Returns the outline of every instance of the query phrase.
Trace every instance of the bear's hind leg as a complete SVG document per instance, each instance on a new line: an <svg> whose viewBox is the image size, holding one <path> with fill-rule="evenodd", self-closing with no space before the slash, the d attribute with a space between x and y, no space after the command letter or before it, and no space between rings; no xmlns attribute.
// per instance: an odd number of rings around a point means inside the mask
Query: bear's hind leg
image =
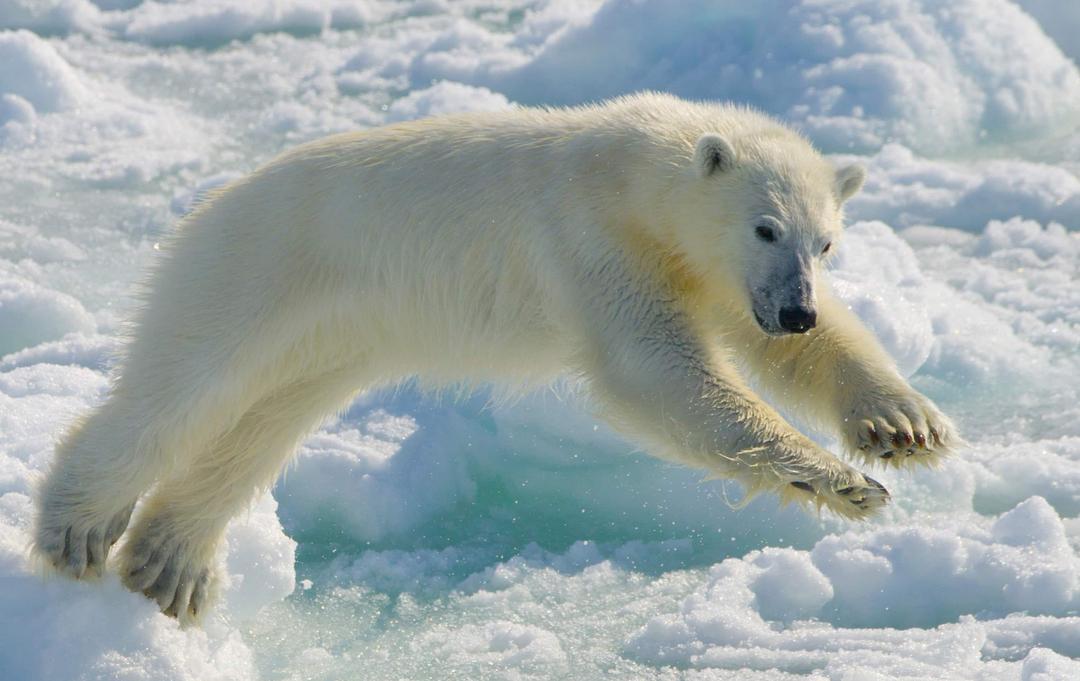
<svg viewBox="0 0 1080 681"><path fill-rule="evenodd" d="M34 534L34 554L39 560L63 574L77 579L102 575L110 549L126 529L136 501L161 472L161 457L150 456L140 449L140 434L145 431L128 418L132 412L114 399L101 406L84 421L70 430L57 447L55 459L37 494Z"/></svg>
<svg viewBox="0 0 1080 681"><path fill-rule="evenodd" d="M305 435L318 424L319 420L343 405L360 386L354 373L341 372L293 384L259 400L228 433L221 437L190 466L161 481L141 511L121 552L121 577L128 588L155 600L164 612L186 622L197 619L214 599L218 574L217 551L229 520L249 505L258 492L272 486L282 468Z"/></svg>

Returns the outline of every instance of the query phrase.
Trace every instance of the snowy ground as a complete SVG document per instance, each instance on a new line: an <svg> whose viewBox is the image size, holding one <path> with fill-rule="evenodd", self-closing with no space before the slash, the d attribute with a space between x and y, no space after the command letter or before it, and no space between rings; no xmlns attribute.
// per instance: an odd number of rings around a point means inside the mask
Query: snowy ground
<svg viewBox="0 0 1080 681"><path fill-rule="evenodd" d="M1080 678L1080 385L1080 71L1080 5L1062 0L769 0L751 3L716 0L323 0L0 0L0 679L591 679L1017 679L1048 681ZM363 398L308 440L288 479L229 531L227 600L202 630L182 630L111 576L93 585L40 580L26 561L31 486L67 421L104 397L109 362L132 287L159 239L202 191L246 171L291 145L327 133L449 111L590 100L644 88L753 103L800 126L839 161L857 156L871 171L835 265L834 285L884 341L911 379L956 419L970 445L937 473L882 474L896 501L880 521L862 526L815 518L763 498L735 511L739 490L648 458L593 421L575 400L545 393L497 410L477 398L448 403L423 399L407 389Z"/></svg>

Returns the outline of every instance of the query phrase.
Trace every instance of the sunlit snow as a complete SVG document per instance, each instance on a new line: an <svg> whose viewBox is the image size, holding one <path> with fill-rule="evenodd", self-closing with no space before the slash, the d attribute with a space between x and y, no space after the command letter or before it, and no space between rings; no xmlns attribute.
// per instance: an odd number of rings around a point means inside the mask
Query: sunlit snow
<svg viewBox="0 0 1080 681"><path fill-rule="evenodd" d="M0 680L273 679L1022 679L1056 681L1080 678L1080 78L1080 8L1064 0L686 0L0 0ZM425 398L408 387L363 397L306 441L295 464L275 490L230 527L225 554L229 577L223 602L202 628L183 629L110 575L97 584L42 579L27 559L32 489L66 423L103 399L134 287L162 235L206 192L297 143L330 133L448 112L589 101L642 89L754 104L798 126L839 163L858 159L870 172L834 266L833 287L876 333L909 378L954 417L969 444L939 470L880 474L896 501L879 520L858 526L758 499L738 510L739 488L654 460L592 418L581 398L563 387L494 407L484 394L458 399Z"/></svg>

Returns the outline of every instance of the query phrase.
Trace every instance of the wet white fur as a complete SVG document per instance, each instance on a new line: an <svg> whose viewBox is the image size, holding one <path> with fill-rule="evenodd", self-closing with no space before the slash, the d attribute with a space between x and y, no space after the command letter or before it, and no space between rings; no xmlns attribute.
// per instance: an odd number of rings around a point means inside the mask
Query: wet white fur
<svg viewBox="0 0 1080 681"><path fill-rule="evenodd" d="M328 138L291 151L202 203L168 238L148 283L111 396L64 437L39 499L35 546L42 557L73 576L100 572L107 545L138 496L149 492L125 543L120 567L127 582L183 616L197 614L212 588L215 551L226 523L274 481L304 435L359 391L418 375L427 385L492 382L521 389L569 372L584 378L600 413L655 454L790 497L794 480L812 485L810 497L847 516L861 517L885 501L860 473L808 440L749 389L734 367L739 361L784 403L842 434L852 449L860 445L856 422L933 420L945 443L947 421L903 381L871 335L820 287L814 289L820 326L808 335L770 338L752 321L750 284L788 261L817 276L821 245L841 236L841 202L862 184L861 169L837 173L805 140L772 119L746 109L646 94L585 108L502 112L430 119ZM781 222L786 240L769 250L753 236L754 219L765 211ZM854 486L861 505L836 492Z"/></svg>

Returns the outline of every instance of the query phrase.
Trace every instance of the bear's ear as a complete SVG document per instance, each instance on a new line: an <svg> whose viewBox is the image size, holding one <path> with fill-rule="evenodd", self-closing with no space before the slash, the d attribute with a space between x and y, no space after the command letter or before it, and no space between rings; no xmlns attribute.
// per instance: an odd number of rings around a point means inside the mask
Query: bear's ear
<svg viewBox="0 0 1080 681"><path fill-rule="evenodd" d="M853 196L861 189L866 177L866 170L860 165L855 164L844 167L836 172L834 184L834 190L839 203L844 203Z"/></svg>
<svg viewBox="0 0 1080 681"><path fill-rule="evenodd" d="M697 141L694 154L694 163L702 177L707 177L717 172L725 172L733 168L737 160L734 149L726 139L715 133L705 133Z"/></svg>

